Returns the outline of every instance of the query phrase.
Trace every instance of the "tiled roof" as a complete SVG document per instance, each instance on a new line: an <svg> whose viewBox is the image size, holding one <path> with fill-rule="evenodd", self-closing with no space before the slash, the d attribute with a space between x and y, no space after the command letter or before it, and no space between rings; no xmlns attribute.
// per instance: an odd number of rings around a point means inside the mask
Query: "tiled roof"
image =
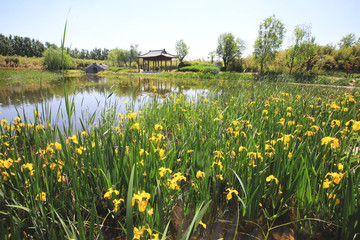
<svg viewBox="0 0 360 240"><path fill-rule="evenodd" d="M147 53L140 55L136 56L139 58L151 58L156 57L163 56L171 58L175 58L176 56L177 55L173 55L166 52L164 48L163 50L151 50Z"/></svg>

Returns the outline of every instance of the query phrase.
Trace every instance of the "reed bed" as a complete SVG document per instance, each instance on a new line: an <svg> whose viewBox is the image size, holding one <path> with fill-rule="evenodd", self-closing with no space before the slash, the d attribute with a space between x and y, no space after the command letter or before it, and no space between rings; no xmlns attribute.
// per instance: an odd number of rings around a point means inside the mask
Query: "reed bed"
<svg viewBox="0 0 360 240"><path fill-rule="evenodd" d="M103 112L99 123L76 132L71 132L71 123L63 128L46 124L46 116L34 108L34 122L28 123L25 116L1 121L0 135L0 239L108 239L117 237L131 239L239 239L253 237L259 239L267 239L282 231L294 236L313 238L326 237L352 239L359 233L360 197L359 148L360 114L359 110L360 92L355 90L334 89L276 84L267 82L237 81L219 81L212 93L191 98L183 96L181 88L177 94L160 95L157 88L153 87L152 102L135 113L129 103L126 114L118 113L116 104ZM67 116L71 122L75 106L70 97L66 97Z"/></svg>

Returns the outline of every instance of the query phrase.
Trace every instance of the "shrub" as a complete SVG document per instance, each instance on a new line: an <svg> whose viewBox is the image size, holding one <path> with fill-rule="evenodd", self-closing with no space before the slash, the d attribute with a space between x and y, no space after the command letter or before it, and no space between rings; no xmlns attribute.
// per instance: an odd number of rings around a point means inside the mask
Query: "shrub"
<svg viewBox="0 0 360 240"><path fill-rule="evenodd" d="M6 57L5 60L7 66L9 64L13 66L18 66L19 62L19 59L16 57Z"/></svg>
<svg viewBox="0 0 360 240"><path fill-rule="evenodd" d="M215 75L219 73L220 71L218 67L211 65L206 65L196 64L198 65L189 66L180 68L179 71L184 72L200 72L206 74L211 74Z"/></svg>
<svg viewBox="0 0 360 240"><path fill-rule="evenodd" d="M62 67L62 63L64 67L64 69L68 69L72 67L72 64L70 55L65 52L67 51L64 51L63 56L62 56L62 52L60 48L58 49L49 48L44 52L43 57L44 55L43 63L47 68L49 70L60 70ZM64 61L62 62L62 57Z"/></svg>

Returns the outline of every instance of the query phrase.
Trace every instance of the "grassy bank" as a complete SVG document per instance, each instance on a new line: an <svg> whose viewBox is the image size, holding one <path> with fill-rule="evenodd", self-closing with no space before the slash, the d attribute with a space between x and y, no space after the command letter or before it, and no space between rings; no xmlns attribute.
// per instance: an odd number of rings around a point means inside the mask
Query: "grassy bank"
<svg viewBox="0 0 360 240"><path fill-rule="evenodd" d="M290 75L282 74L266 74L262 76L252 73L221 72L217 74L198 72L172 72L150 73L138 73L134 70L125 70L123 71L117 71L119 72L110 71L100 72L99 75L104 76L114 77L125 76L132 77L159 78L182 79L186 79L205 80L209 79L218 80L249 80L260 81L283 82L294 83L317 84L329 85L344 86L353 86L360 87L360 82L359 78L345 78L326 76L310 74L294 74Z"/></svg>
<svg viewBox="0 0 360 240"><path fill-rule="evenodd" d="M42 82L49 81L58 80L62 78L62 73L58 72L49 71L32 69L1 69L0 72L0 82L3 84L16 84L21 83L25 84L30 83L44 81ZM83 76L84 72L80 70L68 70L66 71L65 72L65 77L76 77Z"/></svg>
<svg viewBox="0 0 360 240"><path fill-rule="evenodd" d="M2 239L32 237L38 239L85 239L122 237L126 235L128 239L176 239L180 237L187 240L192 236L203 239L234 238L254 236L264 240L285 231L294 237L321 238L327 237L349 239L359 232L360 196L359 151L360 114L359 109L360 93L337 89L327 89L282 85L266 82L218 81L218 87L206 97L186 98L181 93L163 97L157 94L159 89L153 88L153 102L138 112L133 112L130 104L126 116L116 113L117 106L103 113L102 121L96 126L73 134L68 128L61 132L58 126L43 125L43 114L34 109L35 121L32 125L23 118L1 120L0 155L1 162L0 199L0 231ZM71 115L75 106L71 101L66 101L67 115Z"/></svg>

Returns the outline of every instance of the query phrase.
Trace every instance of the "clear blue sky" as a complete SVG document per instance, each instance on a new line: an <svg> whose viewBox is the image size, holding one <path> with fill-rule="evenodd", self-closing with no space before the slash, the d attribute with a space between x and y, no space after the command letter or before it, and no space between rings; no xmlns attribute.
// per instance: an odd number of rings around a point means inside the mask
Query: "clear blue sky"
<svg viewBox="0 0 360 240"><path fill-rule="evenodd" d="M16 35L38 39L43 43L47 41L60 45L66 19L68 19L68 25L65 45L74 48L91 50L96 47L112 49L116 48L129 49L131 44L139 44L139 51L146 52L151 49L165 49L169 52L175 54L175 43L181 39L190 47L188 59L207 58L209 52L216 49L218 35L229 31L246 42L244 57L252 53L255 40L257 36L260 23L266 18L274 14L284 23L287 30L283 48L289 45L294 26L302 24L312 24L312 33L318 44L337 44L342 37L350 33L354 33L356 37L360 37L360 0L304 0L300 1L284 0L219 0L215 1L211 0L204 1L200 0L134 0L130 1L118 0L88 1L78 0L35 0L31 1L21 0L0 0L0 33L7 35Z"/></svg>

